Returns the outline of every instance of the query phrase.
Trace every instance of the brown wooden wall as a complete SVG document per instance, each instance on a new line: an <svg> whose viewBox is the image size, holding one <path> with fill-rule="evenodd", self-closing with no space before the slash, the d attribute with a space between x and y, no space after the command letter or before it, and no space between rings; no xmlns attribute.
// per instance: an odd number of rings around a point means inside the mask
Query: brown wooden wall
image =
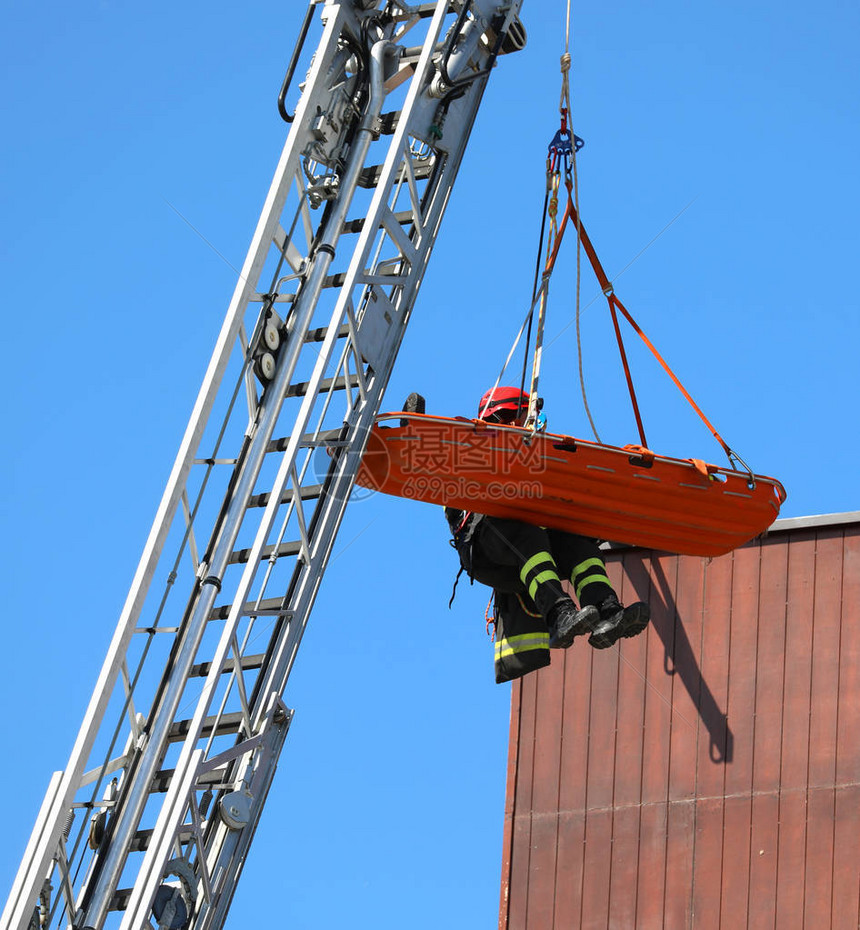
<svg viewBox="0 0 860 930"><path fill-rule="evenodd" d="M748 928L857 930L860 893L860 524L792 527L715 560L620 549L608 557L612 579L625 603L639 598L651 603L653 622L647 633L606 651L594 651L582 640L555 655L551 666L514 683L500 915L500 930L630 930L699 930Z"/></svg>

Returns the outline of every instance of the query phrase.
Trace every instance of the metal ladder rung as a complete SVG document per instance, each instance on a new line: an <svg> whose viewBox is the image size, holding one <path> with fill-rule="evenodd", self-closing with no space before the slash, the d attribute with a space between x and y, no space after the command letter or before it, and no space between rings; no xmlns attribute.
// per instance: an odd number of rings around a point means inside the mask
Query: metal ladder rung
<svg viewBox="0 0 860 930"><path fill-rule="evenodd" d="M346 388L355 389L359 387L360 383L359 377L355 374L351 374L348 379L344 376L339 376L333 379L331 378L324 379L320 382L319 393L325 393L334 390L342 390ZM304 396L307 392L309 382L299 382L290 386L287 391L286 397L297 397Z"/></svg>
<svg viewBox="0 0 860 930"><path fill-rule="evenodd" d="M138 852L143 852L148 849L153 831L152 829L145 829L137 832L132 840L131 851ZM118 909L125 909L123 908L115 908Z"/></svg>
<svg viewBox="0 0 860 930"><path fill-rule="evenodd" d="M291 541L277 546L265 546L262 551L261 559L266 559L275 554L278 558L286 556L293 556L298 554L301 550L301 543L298 541ZM250 547L232 552L227 564L247 564L251 551Z"/></svg>
<svg viewBox="0 0 860 930"><path fill-rule="evenodd" d="M250 299L251 302L258 303L265 303L273 300L276 303L293 303L297 294L291 293L282 293L275 296L269 294L255 293Z"/></svg>
<svg viewBox="0 0 860 930"><path fill-rule="evenodd" d="M283 605L283 598L276 597L264 599L257 604L253 601L245 602L240 616L258 616L269 615L276 616L285 612ZM209 620L227 619L232 608L232 604L214 606L209 615Z"/></svg>
<svg viewBox="0 0 860 930"><path fill-rule="evenodd" d="M340 440L343 428L335 428L337 429L323 430L316 434L312 433L303 434L300 442L300 446L305 448L309 447L326 445ZM267 444L266 453L281 452L286 451L290 441L290 437L280 437L282 438L272 440Z"/></svg>
<svg viewBox="0 0 860 930"><path fill-rule="evenodd" d="M303 435L300 441L300 447L305 448L334 447L344 447L348 445L347 439L343 437L344 432L343 428L337 428L316 433L308 433Z"/></svg>
<svg viewBox="0 0 860 930"><path fill-rule="evenodd" d="M244 719L242 712L224 713L219 717L205 717L200 736L207 738L213 734L218 736L238 733ZM191 720L176 721L170 728L168 738L170 742L177 742L184 739L190 728Z"/></svg>
<svg viewBox="0 0 860 930"><path fill-rule="evenodd" d="M245 671L261 668L265 659L265 654L254 654L256 655L242 656L241 669ZM189 677L206 677L211 669L213 662L204 662L193 666L189 673ZM222 669L222 673L232 673L235 669L235 660L231 658L225 661ZM221 609L228 611L230 606L228 605Z"/></svg>
<svg viewBox="0 0 860 930"><path fill-rule="evenodd" d="M195 783L198 787L211 786L219 784L223 781L227 771L226 766L221 768L207 771L198 776ZM173 777L175 769L160 770L155 776L150 789L150 793L165 793L168 789Z"/></svg>
<svg viewBox="0 0 860 930"><path fill-rule="evenodd" d="M261 600L259 604L253 601L246 602L239 616L247 617L266 616L278 616L288 612L283 607L283 598L270 598ZM232 608L233 604L225 604L213 607L209 615L209 620L222 620L227 619Z"/></svg>
<svg viewBox="0 0 860 930"><path fill-rule="evenodd" d="M323 491L323 484L315 484L300 487L300 496L301 500L309 500L319 498ZM254 507L266 507L271 497L271 492L264 492L259 494L252 496L248 504L249 508ZM293 494L293 490L288 490L281 496L281 504L287 504L291 501Z"/></svg>
<svg viewBox="0 0 860 930"><path fill-rule="evenodd" d="M145 829L136 832L131 845L131 852L144 852L148 849L154 829ZM182 843L186 842L192 838L193 834L191 828L179 830L177 840ZM120 906L114 907L114 902L121 902L124 890L118 890L112 902L112 910L124 910L127 905L127 900Z"/></svg>
<svg viewBox="0 0 860 930"><path fill-rule="evenodd" d="M401 111L391 111L380 116L378 129L381 135L393 135L399 122Z"/></svg>
<svg viewBox="0 0 860 930"><path fill-rule="evenodd" d="M346 272L339 272L324 277L322 286L325 288L335 288L343 286L346 279ZM278 301L293 303L298 295L294 293L279 295ZM306 338L305 341L311 341Z"/></svg>
<svg viewBox="0 0 860 930"><path fill-rule="evenodd" d="M362 231L366 222L364 218L359 218L345 222L343 228L345 232L352 233L358 233ZM399 211L394 214L395 219L402 225L408 225L414 222L415 217L411 210Z"/></svg>
<svg viewBox="0 0 860 930"><path fill-rule="evenodd" d="M341 287L344 283L346 279L346 272L341 272L332 275L326 276L323 281L323 287L328 288Z"/></svg>
<svg viewBox="0 0 860 930"><path fill-rule="evenodd" d="M359 186L366 189L371 189L377 186L381 177L384 165L377 165L365 168L360 174L358 182ZM416 181L426 180L430 178L438 162L439 161L435 160L423 162L419 161L413 165L413 176Z"/></svg>
<svg viewBox="0 0 860 930"><path fill-rule="evenodd" d="M325 327L308 330L304 338L304 343L317 342L322 342L325 338L328 331ZM338 328L337 338L345 338L349 336L349 326L345 324Z"/></svg>
<svg viewBox="0 0 860 930"><path fill-rule="evenodd" d="M125 911L131 896L133 889L131 888L125 888L123 889L118 889L111 898L109 910L112 911Z"/></svg>

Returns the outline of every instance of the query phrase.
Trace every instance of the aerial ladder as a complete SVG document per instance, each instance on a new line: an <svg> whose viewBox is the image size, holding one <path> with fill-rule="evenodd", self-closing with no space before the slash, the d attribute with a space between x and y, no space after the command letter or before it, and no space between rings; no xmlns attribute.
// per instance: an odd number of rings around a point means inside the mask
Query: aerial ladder
<svg viewBox="0 0 860 930"><path fill-rule="evenodd" d="M170 476L66 768L52 777L2 917L0 930L211 929L223 927L294 713L284 704L284 691L351 492L363 449L395 362L489 75L500 56L525 46L519 0L446 0L412 5L398 0L310 0L278 105L290 131ZM320 22L322 31L293 112L290 108L303 44Z"/></svg>

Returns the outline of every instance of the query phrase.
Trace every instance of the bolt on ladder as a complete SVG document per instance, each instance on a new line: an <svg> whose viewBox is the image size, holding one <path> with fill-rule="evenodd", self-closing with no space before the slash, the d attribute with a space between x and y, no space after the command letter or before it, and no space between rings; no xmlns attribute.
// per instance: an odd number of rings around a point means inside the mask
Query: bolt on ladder
<svg viewBox="0 0 860 930"><path fill-rule="evenodd" d="M222 927L293 716L281 699L348 500L365 442L392 370L495 57L525 45L517 1L472 0L411 5L394 0L311 0L299 44L303 43L314 13L321 13L322 33L292 117L283 102L300 50L293 57L279 108L292 125L195 406L67 767L53 776L0 923L2 930Z"/></svg>

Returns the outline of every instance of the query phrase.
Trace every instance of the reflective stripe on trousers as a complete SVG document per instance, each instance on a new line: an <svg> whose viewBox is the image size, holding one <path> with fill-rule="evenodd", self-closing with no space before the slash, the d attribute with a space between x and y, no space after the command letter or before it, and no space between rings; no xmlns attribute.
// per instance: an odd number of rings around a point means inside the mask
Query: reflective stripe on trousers
<svg viewBox="0 0 860 930"><path fill-rule="evenodd" d="M540 551L527 560L520 571L520 579L527 590L530 598L534 601L539 586L547 582L555 582L559 587L558 593L561 594L560 579L557 572L555 562L551 553L547 551Z"/></svg>
<svg viewBox="0 0 860 930"><path fill-rule="evenodd" d="M582 602L581 593L586 586L593 583L601 583L611 588L611 583L608 577L603 559L597 558L590 558L573 567L571 574L571 582L574 586L576 600Z"/></svg>
<svg viewBox="0 0 860 930"><path fill-rule="evenodd" d="M509 657L516 654L536 649L549 649L549 632L536 632L503 638L495 643L495 660Z"/></svg>

